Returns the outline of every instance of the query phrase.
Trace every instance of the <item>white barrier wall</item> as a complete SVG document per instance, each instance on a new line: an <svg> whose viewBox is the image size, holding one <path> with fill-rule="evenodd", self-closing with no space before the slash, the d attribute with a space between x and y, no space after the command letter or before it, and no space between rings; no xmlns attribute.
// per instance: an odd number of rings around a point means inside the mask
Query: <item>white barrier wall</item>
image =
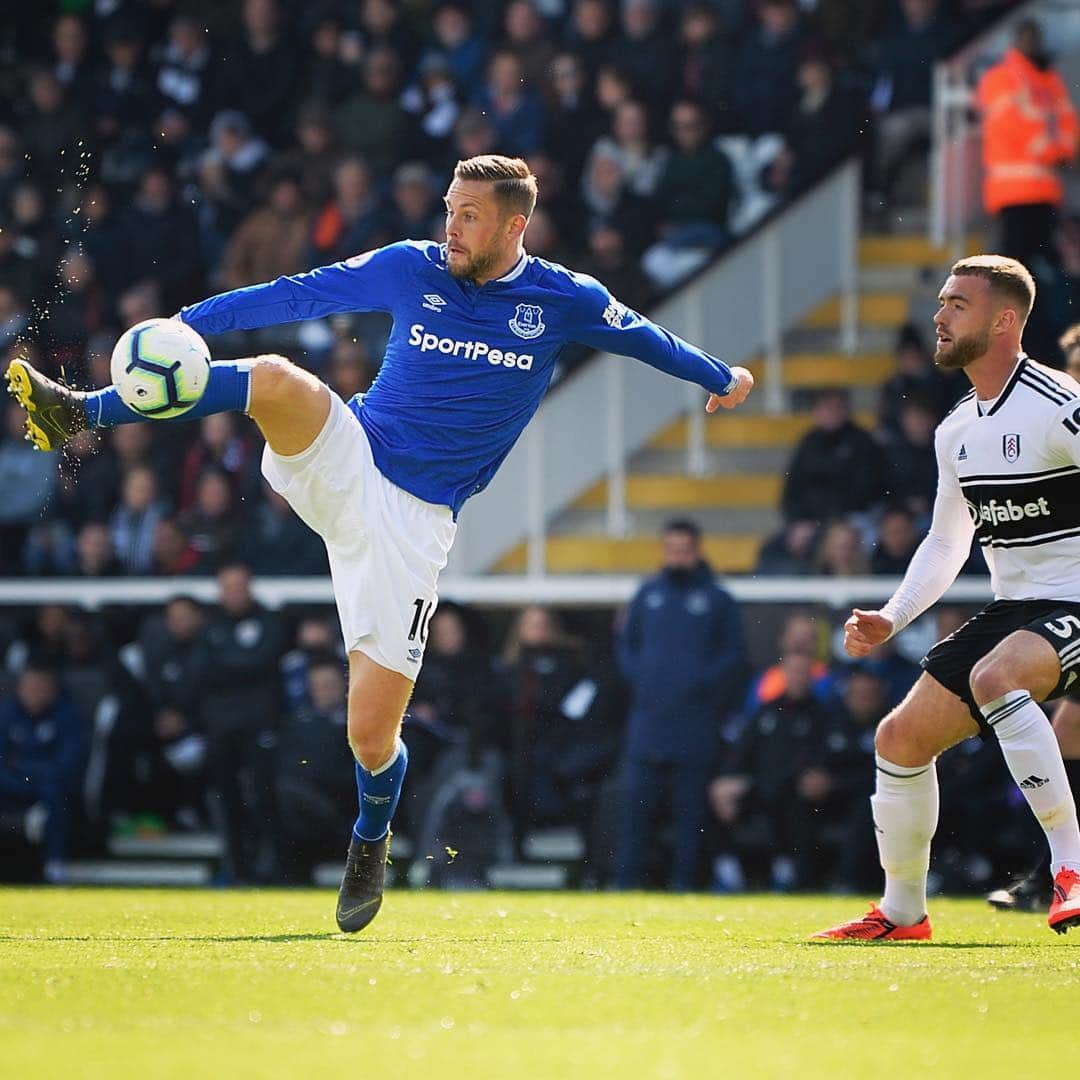
<svg viewBox="0 0 1080 1080"><path fill-rule="evenodd" d="M607 474L611 476L608 527L617 536L624 521L622 484L625 459L681 414L703 408L707 394L631 359L604 354L586 364L552 392L488 489L469 501L462 515L449 569L454 574L481 574L519 541L529 539L529 573L542 574L546 523L589 486ZM765 379L757 391L758 407L781 413L787 402L782 380L780 344L782 334L821 301L839 293L844 297L844 342L852 352L855 346L857 230L859 176L856 162L841 167L650 314L658 322L734 365L765 354ZM704 427L692 425L692 436L701 439Z"/></svg>

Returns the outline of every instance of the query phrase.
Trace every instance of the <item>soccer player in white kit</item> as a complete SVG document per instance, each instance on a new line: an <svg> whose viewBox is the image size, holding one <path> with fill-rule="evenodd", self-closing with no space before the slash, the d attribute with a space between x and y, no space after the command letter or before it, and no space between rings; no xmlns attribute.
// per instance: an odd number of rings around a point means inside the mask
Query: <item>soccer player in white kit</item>
<svg viewBox="0 0 1080 1080"><path fill-rule="evenodd" d="M910 941L932 937L926 904L926 879L939 810L935 760L942 751L975 734L996 734L1008 767L1049 840L1054 893L1047 922L1059 934L1080 922L1080 828L1060 749L1039 701L1080 693L1080 395L1073 379L1030 359L1021 350L1021 333L1034 301L1035 283L1022 263L988 254L956 262L938 297L936 363L942 369L963 368L974 386L942 421L935 438L939 479L930 532L916 551L899 589L879 611L854 610L845 625L845 651L860 658L901 630L942 596L966 561L973 536L979 541L989 566L995 600L925 656L922 675L905 699L881 722L876 735L876 785L871 804L885 886L883 898L863 917L812 935L815 940Z"/></svg>

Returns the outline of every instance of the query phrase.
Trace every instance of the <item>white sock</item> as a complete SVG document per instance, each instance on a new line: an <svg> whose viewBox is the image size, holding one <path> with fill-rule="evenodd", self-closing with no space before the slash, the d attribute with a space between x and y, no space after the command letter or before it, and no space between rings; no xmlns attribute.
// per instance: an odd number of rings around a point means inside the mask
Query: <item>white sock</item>
<svg viewBox="0 0 1080 1080"><path fill-rule="evenodd" d="M871 803L881 865L885 873L885 888L880 907L886 918L897 925L912 925L920 921L926 913L926 882L929 865L931 840L938 824L939 798L935 763L917 767L898 766L876 755L876 787Z"/></svg>
<svg viewBox="0 0 1080 1080"><path fill-rule="evenodd" d="M1026 690L1014 690L980 707L982 714L997 736L1008 767L1047 836L1051 853L1051 871L1054 875L1064 866L1080 872L1080 836L1076 808L1058 743L1048 718Z"/></svg>

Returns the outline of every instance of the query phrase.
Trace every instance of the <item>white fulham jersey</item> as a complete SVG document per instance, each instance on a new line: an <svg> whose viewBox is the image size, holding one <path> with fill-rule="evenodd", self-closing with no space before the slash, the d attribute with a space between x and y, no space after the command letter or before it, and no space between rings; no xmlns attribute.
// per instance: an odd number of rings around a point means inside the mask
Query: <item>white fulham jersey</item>
<svg viewBox="0 0 1080 1080"><path fill-rule="evenodd" d="M997 599L1047 599L1080 602L1080 385L1069 376L1021 355L999 398L988 405L978 402L974 389L961 399L940 424L935 438L939 472L938 503L953 503L962 498L991 572L992 586Z"/></svg>

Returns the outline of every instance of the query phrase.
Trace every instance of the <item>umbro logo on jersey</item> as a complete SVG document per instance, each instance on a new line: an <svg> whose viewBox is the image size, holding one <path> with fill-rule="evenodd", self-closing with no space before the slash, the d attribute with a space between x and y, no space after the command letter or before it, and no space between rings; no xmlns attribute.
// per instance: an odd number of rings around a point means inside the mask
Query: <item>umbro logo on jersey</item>
<svg viewBox="0 0 1080 1080"><path fill-rule="evenodd" d="M968 456L965 445L962 444L959 450L957 457L957 461L966 461Z"/></svg>
<svg viewBox="0 0 1080 1080"><path fill-rule="evenodd" d="M423 307L436 313L440 313L447 302L444 298L437 294L430 293L424 295Z"/></svg>

